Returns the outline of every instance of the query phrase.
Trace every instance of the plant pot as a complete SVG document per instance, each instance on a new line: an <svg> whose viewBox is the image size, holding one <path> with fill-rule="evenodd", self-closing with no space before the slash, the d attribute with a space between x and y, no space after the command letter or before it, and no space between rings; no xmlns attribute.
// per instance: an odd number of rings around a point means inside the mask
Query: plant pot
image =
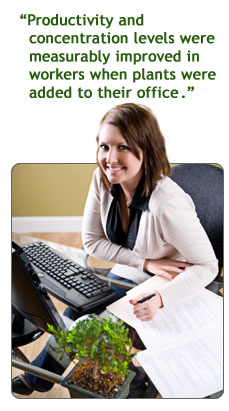
<svg viewBox="0 0 229 411"><path fill-rule="evenodd" d="M107 399L107 398L86 390L84 389L71 384L68 382L72 374L75 370L82 362L81 360L70 372L64 379L61 383L62 386L69 389L69 391L71 398L77 398L94 399L98 398L99 399ZM133 379L135 375L135 372L128 370L128 376L118 392L115 396L114 399L123 399L127 397L129 393L130 384Z"/></svg>

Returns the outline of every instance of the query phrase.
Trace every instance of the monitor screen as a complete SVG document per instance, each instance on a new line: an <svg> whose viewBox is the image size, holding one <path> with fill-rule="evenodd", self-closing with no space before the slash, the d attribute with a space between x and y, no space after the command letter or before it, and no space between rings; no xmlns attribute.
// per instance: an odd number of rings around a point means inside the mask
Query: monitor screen
<svg viewBox="0 0 229 411"><path fill-rule="evenodd" d="M17 311L25 318L42 330L47 332L47 323L51 324L56 327L59 325L63 330L67 328L66 327L62 319L35 271L21 247L13 242L12 245L13 249L12 256L12 301L13 309Z"/></svg>

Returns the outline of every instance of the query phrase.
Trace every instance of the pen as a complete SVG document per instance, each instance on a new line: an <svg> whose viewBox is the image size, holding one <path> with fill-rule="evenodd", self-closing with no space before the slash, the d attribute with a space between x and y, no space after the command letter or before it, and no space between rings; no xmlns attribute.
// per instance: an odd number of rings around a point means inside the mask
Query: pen
<svg viewBox="0 0 229 411"><path fill-rule="evenodd" d="M148 300L157 295L155 294L157 293L152 293L154 294L151 294L143 298L136 303L143 303Z"/></svg>

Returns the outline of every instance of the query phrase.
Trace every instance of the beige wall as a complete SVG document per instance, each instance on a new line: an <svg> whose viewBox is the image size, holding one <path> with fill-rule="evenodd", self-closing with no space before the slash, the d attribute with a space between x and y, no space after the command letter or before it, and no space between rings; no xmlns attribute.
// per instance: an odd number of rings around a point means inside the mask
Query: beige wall
<svg viewBox="0 0 229 411"><path fill-rule="evenodd" d="M12 170L12 217L37 216L81 216L83 213L84 206L93 172L97 164L17 164Z"/></svg>
<svg viewBox="0 0 229 411"><path fill-rule="evenodd" d="M12 217L53 216L82 216L89 186L96 164L19 164L14 166L12 173Z"/></svg>

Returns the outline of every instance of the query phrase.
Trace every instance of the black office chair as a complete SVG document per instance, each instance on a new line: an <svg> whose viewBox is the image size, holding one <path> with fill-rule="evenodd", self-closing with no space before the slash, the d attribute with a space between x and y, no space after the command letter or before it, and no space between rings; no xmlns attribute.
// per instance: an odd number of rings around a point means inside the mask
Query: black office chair
<svg viewBox="0 0 229 411"><path fill-rule="evenodd" d="M19 358L26 362L30 363L28 359L24 354L19 347L21 347L35 341L43 335L44 331L40 329L20 314L14 306L12 306L12 354L13 358Z"/></svg>
<svg viewBox="0 0 229 411"><path fill-rule="evenodd" d="M183 164L175 166L172 169L171 179L177 183L184 191L190 195L195 205L198 217L208 236L219 262L219 268L223 268L223 192L224 186L223 171L220 167L207 164L200 164ZM220 280L221 271L216 280Z"/></svg>

